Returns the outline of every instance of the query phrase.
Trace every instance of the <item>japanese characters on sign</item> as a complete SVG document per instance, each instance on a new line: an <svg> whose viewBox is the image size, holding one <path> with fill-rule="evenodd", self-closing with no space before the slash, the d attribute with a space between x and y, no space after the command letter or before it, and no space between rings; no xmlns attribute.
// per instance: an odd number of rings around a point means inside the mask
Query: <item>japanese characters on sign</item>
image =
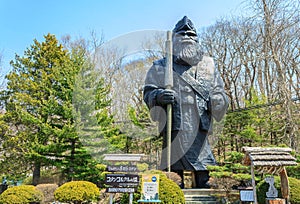
<svg viewBox="0 0 300 204"><path fill-rule="evenodd" d="M129 165L131 166L127 165L109 165L111 166L107 166L107 171L112 172L138 172L138 169L136 165Z"/></svg>
<svg viewBox="0 0 300 204"><path fill-rule="evenodd" d="M107 189L106 187L106 192L109 193L132 193L136 192L137 189L136 188L126 187L108 187Z"/></svg>
<svg viewBox="0 0 300 204"><path fill-rule="evenodd" d="M107 174L105 178L105 184L112 186L120 187L123 186L123 187L130 186L138 186L139 184L139 175L131 174Z"/></svg>

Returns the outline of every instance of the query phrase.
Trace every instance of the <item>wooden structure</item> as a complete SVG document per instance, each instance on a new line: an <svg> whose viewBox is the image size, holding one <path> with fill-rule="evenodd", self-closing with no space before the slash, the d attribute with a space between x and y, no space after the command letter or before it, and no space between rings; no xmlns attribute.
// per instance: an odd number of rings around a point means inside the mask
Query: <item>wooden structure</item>
<svg viewBox="0 0 300 204"><path fill-rule="evenodd" d="M104 159L105 161L118 162L139 162L142 158L142 157L146 156L143 154L104 154Z"/></svg>
<svg viewBox="0 0 300 204"><path fill-rule="evenodd" d="M276 148L278 147L273 148L253 147L243 147L243 152L245 153L244 164L247 165L251 165L252 184L253 188L254 199L254 203L257 204L257 200L255 180L255 176L254 172L255 170L259 173L278 174L280 175L281 183L281 188L282 196L285 200L289 200L289 187L287 174L285 166L290 166L297 165L296 159L290 154L293 149L287 148Z"/></svg>

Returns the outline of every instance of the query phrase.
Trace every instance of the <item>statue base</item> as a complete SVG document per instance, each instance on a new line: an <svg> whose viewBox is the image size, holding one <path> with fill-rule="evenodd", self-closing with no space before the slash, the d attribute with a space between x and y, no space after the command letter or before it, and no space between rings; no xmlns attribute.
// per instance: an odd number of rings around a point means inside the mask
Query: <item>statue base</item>
<svg viewBox="0 0 300 204"><path fill-rule="evenodd" d="M183 176L184 188L188 189L191 188L195 188L196 186L195 176L194 172L190 171L184 171Z"/></svg>

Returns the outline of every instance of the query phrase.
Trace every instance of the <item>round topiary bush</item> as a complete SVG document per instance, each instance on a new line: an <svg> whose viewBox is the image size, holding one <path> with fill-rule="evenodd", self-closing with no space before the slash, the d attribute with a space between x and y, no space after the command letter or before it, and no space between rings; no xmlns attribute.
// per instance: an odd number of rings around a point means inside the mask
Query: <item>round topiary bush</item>
<svg viewBox="0 0 300 204"><path fill-rule="evenodd" d="M185 200L183 192L177 184L173 181L167 178L167 176L163 173L160 174L159 194L159 199L160 199L162 204L176 203L177 204L184 204L185 202Z"/></svg>
<svg viewBox="0 0 300 204"><path fill-rule="evenodd" d="M20 185L22 186L17 186L11 187L9 188L0 195L0 203L3 204L8 204L25 203L23 204L30 203L37 203L41 202L43 198L43 194L32 185Z"/></svg>
<svg viewBox="0 0 300 204"><path fill-rule="evenodd" d="M72 202L76 204L79 204L85 202L90 202L97 201L99 198L100 192L97 186L94 184L90 182L86 181L72 181L67 183L66 183L61 186L55 190L54 195L55 199L61 202Z"/></svg>
<svg viewBox="0 0 300 204"><path fill-rule="evenodd" d="M290 194L290 200L291 204L300 204L300 187L299 189L300 184L300 180L293 178L289 177L288 180L289 180ZM258 203L263 204L265 204L266 192L267 192L269 188L269 184L263 180L257 184L257 193ZM280 181L280 177L276 176L274 177L275 181L275 186L278 191L278 197L280 197L282 196L281 192Z"/></svg>

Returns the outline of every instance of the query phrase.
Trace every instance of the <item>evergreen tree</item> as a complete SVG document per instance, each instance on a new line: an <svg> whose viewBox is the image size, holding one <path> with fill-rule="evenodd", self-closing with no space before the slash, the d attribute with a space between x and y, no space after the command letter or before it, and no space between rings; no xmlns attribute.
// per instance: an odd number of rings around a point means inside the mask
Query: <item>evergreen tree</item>
<svg viewBox="0 0 300 204"><path fill-rule="evenodd" d="M122 144L120 144L122 135L118 127L114 121L114 115L110 114L111 105L111 100L110 95L111 87L105 83L104 77L100 76L100 71L97 69L92 60L88 60L81 66L81 70L75 78L75 85L73 97L73 101L75 117L76 128L82 143L85 147L88 153L98 162L102 162L103 157L102 155L111 151L123 150ZM86 58L93 58L93 55L82 46L72 47L73 54L79 55L86 55Z"/></svg>
<svg viewBox="0 0 300 204"><path fill-rule="evenodd" d="M10 127L4 136L2 146L5 153L3 163L10 174L18 174L33 169L33 184L37 184L39 180L41 167L44 166L55 166L60 167L68 180L77 179L81 179L86 175L93 174L89 171L95 163L93 159L81 141L79 124L76 110L73 102L75 82L80 74L80 70L90 68L89 60L86 55L83 48L78 47L74 48L71 52L65 49L58 42L54 35L49 34L45 36L45 41L41 43L35 40L33 45L26 50L23 57L16 55L15 60L11 62L13 69L6 77L8 81L7 89L0 94L5 104L6 112L4 118Z"/></svg>

